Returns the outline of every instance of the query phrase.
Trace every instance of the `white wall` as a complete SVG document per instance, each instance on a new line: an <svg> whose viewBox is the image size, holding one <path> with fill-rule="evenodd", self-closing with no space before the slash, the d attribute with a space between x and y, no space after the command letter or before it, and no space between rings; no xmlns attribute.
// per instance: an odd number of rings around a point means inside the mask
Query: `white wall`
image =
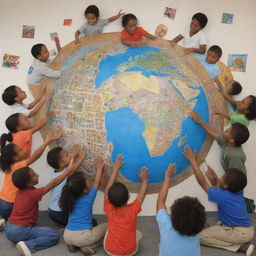
<svg viewBox="0 0 256 256"><path fill-rule="evenodd" d="M117 13L119 9L123 9L126 13L134 13L138 18L140 23L144 28L153 33L157 25L161 23L168 25L169 31L166 38L172 38L185 28L189 26L192 15L197 12L203 12L208 16L209 20L206 30L210 45L217 44L221 46L224 53L222 59L225 64L228 53L245 53L249 54L246 73L234 73L234 77L243 84L243 91L241 98L249 94L256 94L255 89L256 77L255 66L256 52L254 46L256 38L256 24L255 20L256 6L256 0L244 0L243 2L235 0L217 0L213 1L199 0L140 0L136 1L120 0L97 0L93 1L71 0L0 0L0 57L7 53L21 56L19 71L0 67L0 79L1 91L6 87L12 84L19 85L29 94L28 101L32 99L26 84L26 74L32 59L30 52L32 45L36 43L43 43L47 45L49 50L54 49L54 43L49 37L49 32L58 32L61 44L64 45L73 40L75 31L84 21L83 13L86 6L90 4L95 4L99 7L102 17L107 18ZM170 189L167 205L171 204L173 200L184 195L197 196L208 210L214 210L215 206L207 201L207 196L197 183L193 175L181 184ZM251 137L244 147L247 156L248 180L248 185L246 189L246 197L256 198L255 188L256 172L255 142L256 136L256 125L254 121L250 125ZM51 170L46 163L46 153L32 166L40 175L40 185L44 185L49 179ZM219 174L223 174L219 162L220 149L214 144L207 158L208 162ZM152 216L155 212L155 206L156 194L147 196L143 206L142 214ZM21 38L22 25L36 25L35 39L25 39ZM6 130L4 122L8 115L8 107L0 101L0 129L1 133ZM234 21L233 25L224 24L220 23L222 12L234 13ZM166 7L178 8L175 20L170 20L162 15ZM116 21L105 27L105 32L121 31L120 21ZM99 192L95 205L95 213L102 213L103 196ZM41 135L37 133L33 138L33 148L39 146L42 141ZM73 18L73 23L71 27L62 26L64 18ZM47 209L47 195L41 203L41 209ZM0 175L0 183L3 181Z"/></svg>

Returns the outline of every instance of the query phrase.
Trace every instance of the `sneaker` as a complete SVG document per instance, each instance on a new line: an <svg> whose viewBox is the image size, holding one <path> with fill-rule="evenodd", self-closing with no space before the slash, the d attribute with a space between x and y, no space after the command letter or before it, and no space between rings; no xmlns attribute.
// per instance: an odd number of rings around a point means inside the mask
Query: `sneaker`
<svg viewBox="0 0 256 256"><path fill-rule="evenodd" d="M78 250L80 248L78 247L73 245L67 244L66 245L70 253L71 252L72 253Z"/></svg>
<svg viewBox="0 0 256 256"><path fill-rule="evenodd" d="M83 255L92 255L96 253L96 250L92 248L88 247L82 247L80 248Z"/></svg>
<svg viewBox="0 0 256 256"><path fill-rule="evenodd" d="M27 256L32 256L32 255L29 249L23 241L21 241L17 243L16 246L17 250L22 254L20 255Z"/></svg>
<svg viewBox="0 0 256 256"><path fill-rule="evenodd" d="M252 256L255 248L256 247L252 244L250 244L246 252L246 256Z"/></svg>
<svg viewBox="0 0 256 256"><path fill-rule="evenodd" d="M4 230L5 224L5 219L0 219L0 231L3 230Z"/></svg>

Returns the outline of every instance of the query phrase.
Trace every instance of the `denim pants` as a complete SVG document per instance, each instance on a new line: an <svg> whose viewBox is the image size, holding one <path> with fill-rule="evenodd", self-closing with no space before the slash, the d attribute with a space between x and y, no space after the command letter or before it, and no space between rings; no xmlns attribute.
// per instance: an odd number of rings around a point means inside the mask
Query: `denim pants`
<svg viewBox="0 0 256 256"><path fill-rule="evenodd" d="M3 218L7 221L7 220L9 217L11 213L13 207L13 203L8 202L1 199L0 200L0 219Z"/></svg>
<svg viewBox="0 0 256 256"><path fill-rule="evenodd" d="M9 222L7 222L5 228L5 234L8 239L13 242L16 243L23 241L32 253L36 252L36 251L45 249L55 245L58 243L60 236L57 232L50 228L46 227L39 227L21 226L12 224Z"/></svg>

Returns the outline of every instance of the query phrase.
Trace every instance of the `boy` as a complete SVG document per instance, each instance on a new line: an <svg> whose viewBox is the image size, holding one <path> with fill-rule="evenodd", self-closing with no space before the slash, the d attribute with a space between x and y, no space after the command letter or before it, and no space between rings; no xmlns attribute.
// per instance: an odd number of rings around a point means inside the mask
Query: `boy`
<svg viewBox="0 0 256 256"><path fill-rule="evenodd" d="M235 123L231 125L231 127L225 130L222 136L219 135L215 128L212 127L205 122L201 120L197 113L195 111L191 111L191 116L193 120L197 123L202 126L202 127L208 134L214 138L221 147L222 152L221 153L221 159L220 159L222 167L225 172L231 168L236 168L246 173L246 169L245 164L246 158L245 154L241 145L247 141L250 135L248 128L243 125L239 123Z"/></svg>
<svg viewBox="0 0 256 256"><path fill-rule="evenodd" d="M200 256L200 248L199 237L198 235L204 227L206 218L205 215L204 206L196 198L192 198L187 196L176 200L171 207L171 217L168 213L165 204L170 184L170 180L171 176L175 173L176 169L175 165L173 164L168 167L168 168L165 174L165 178L158 196L157 203L157 212L156 219L159 227L160 235L160 247L159 256L168 256L172 255L179 256Z"/></svg>
<svg viewBox="0 0 256 256"><path fill-rule="evenodd" d="M59 234L55 231L46 227L36 227L36 223L38 218L38 211L39 213L38 205L43 196L63 181L66 177L70 175L75 171L74 156L73 156L66 171L43 187L39 188L34 188L34 186L38 184L38 176L30 167L21 168L14 173L12 177L13 182L18 189L19 187L16 197L11 215L6 225L5 232L8 239L15 243L17 248L22 255L28 256L37 251L56 245L59 239ZM84 159L85 155L85 150L81 149L78 158Z"/></svg>
<svg viewBox="0 0 256 256"><path fill-rule="evenodd" d="M235 252L239 250L246 253L246 256L252 256L254 249L254 245L247 243L252 240L254 233L254 229L248 215L243 196L243 190L246 186L247 182L246 174L235 168L228 169L221 179L219 179L220 188L211 187L200 170L196 160L196 156L189 147L185 147L185 155L190 162L197 180L200 185L208 194L208 200L217 204L218 208L218 223L215 225L202 231L200 235L200 241L202 245L220 248Z"/></svg>
<svg viewBox="0 0 256 256"><path fill-rule="evenodd" d="M140 172L139 177L142 183L141 184L140 191L137 197L132 204L128 204L129 197L129 193L127 189L123 184L119 182L115 182L117 176L120 168L123 164L122 160L122 156L119 155L116 160L113 166L113 171L111 176L106 186L105 192L104 205L104 210L108 217L108 226L106 235L104 241L104 248L107 254L112 256L113 255L117 256L120 255L135 255L138 249L138 243L142 236L140 232L136 230L136 221L138 213L141 211L141 205L146 195L148 184L148 175L147 168L143 167Z"/></svg>

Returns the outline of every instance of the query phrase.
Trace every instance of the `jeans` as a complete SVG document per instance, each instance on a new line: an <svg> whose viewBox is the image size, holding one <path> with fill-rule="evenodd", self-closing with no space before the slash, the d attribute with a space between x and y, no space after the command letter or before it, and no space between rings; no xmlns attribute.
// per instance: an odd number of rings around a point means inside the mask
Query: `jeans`
<svg viewBox="0 0 256 256"><path fill-rule="evenodd" d="M8 239L15 243L17 243L21 241L23 241L32 253L36 252L36 251L45 249L55 245L58 243L60 236L57 232L50 228L46 227L40 227L20 226L12 224L9 222L7 222L5 228L5 234Z"/></svg>
<svg viewBox="0 0 256 256"><path fill-rule="evenodd" d="M9 217L11 213L13 205L13 203L8 202L1 199L0 200L0 219L3 218L7 221L7 220Z"/></svg>

